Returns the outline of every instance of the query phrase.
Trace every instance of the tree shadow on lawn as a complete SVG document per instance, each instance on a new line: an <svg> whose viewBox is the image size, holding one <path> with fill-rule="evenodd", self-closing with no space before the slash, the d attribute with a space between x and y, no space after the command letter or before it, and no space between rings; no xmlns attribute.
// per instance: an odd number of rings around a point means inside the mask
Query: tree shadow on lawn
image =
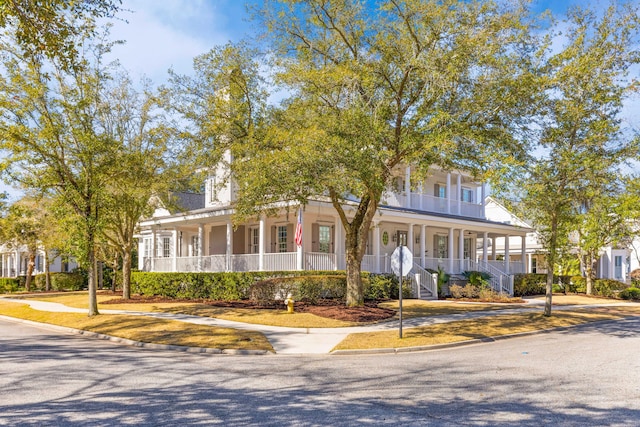
<svg viewBox="0 0 640 427"><path fill-rule="evenodd" d="M213 425L377 425L402 423L408 425L477 425L537 427L541 425L631 425L640 418L640 410L629 407L603 409L588 403L595 398L577 384L564 384L555 391L559 400L550 402L539 395L555 385L526 371L507 379L496 376L489 383L482 371L491 367L474 359L452 365L445 354L415 354L381 366L378 357L341 358L337 357L247 357L184 355L118 347L104 343L85 343L76 337L43 334L41 338L52 344L37 344L27 339L2 340L0 358L5 365L30 367L11 374L12 382L3 384L3 407L0 413L0 425ZM357 372L352 369L355 362L366 368ZM26 394L39 384L41 388L38 393Z"/></svg>

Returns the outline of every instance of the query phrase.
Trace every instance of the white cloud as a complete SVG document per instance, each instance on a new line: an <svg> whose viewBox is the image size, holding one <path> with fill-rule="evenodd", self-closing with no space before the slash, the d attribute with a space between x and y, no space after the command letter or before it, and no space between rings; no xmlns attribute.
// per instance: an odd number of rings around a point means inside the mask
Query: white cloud
<svg viewBox="0 0 640 427"><path fill-rule="evenodd" d="M112 58L119 59L122 65L136 78L144 75L150 78L156 83L160 83L166 79L168 69L172 68L182 75L192 70L193 58L210 50L213 46L225 43L234 37L234 34L228 33L225 29L230 18L214 4L220 2L180 0L163 1L143 0L124 1L122 7L131 11L123 11L118 15L122 20L112 20L111 38L126 41L124 45L113 46Z"/></svg>

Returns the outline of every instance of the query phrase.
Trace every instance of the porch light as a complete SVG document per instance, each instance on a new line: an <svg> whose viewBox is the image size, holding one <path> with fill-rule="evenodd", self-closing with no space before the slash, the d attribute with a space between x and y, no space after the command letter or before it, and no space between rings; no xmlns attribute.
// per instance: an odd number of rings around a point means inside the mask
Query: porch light
<svg viewBox="0 0 640 427"><path fill-rule="evenodd" d="M396 234L393 234L392 237L392 242L396 242Z"/></svg>
<svg viewBox="0 0 640 427"><path fill-rule="evenodd" d="M416 244L419 244L420 242L420 237L418 236L416 236L415 241Z"/></svg>

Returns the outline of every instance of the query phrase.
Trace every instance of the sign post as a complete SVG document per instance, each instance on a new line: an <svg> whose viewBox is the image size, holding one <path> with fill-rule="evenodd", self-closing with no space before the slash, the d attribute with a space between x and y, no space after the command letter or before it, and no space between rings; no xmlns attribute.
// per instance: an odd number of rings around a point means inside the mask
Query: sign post
<svg viewBox="0 0 640 427"><path fill-rule="evenodd" d="M402 286L403 276L409 273L413 266L413 256L410 250L405 246L399 246L393 251L391 258L391 266L392 270L399 278L399 338L403 338L402 325L403 321L402 300Z"/></svg>

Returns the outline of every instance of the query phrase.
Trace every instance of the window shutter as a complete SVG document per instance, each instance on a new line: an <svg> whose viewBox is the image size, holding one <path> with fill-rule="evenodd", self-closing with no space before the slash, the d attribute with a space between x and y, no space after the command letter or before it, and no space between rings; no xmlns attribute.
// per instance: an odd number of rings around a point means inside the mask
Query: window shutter
<svg viewBox="0 0 640 427"><path fill-rule="evenodd" d="M286 237L287 241L287 247L289 252L293 252L295 250L294 247L294 225L292 224L288 224L287 227L287 233Z"/></svg>
<svg viewBox="0 0 640 427"><path fill-rule="evenodd" d="M312 225L312 252L318 252L319 250L319 224L315 223L313 224Z"/></svg>
<svg viewBox="0 0 640 427"><path fill-rule="evenodd" d="M334 241L335 243L335 226L331 226L330 243L330 253L335 253L335 246Z"/></svg>
<svg viewBox="0 0 640 427"><path fill-rule="evenodd" d="M271 252L273 253L278 252L277 243L277 233L276 231L277 229L275 225L274 224L271 228Z"/></svg>

